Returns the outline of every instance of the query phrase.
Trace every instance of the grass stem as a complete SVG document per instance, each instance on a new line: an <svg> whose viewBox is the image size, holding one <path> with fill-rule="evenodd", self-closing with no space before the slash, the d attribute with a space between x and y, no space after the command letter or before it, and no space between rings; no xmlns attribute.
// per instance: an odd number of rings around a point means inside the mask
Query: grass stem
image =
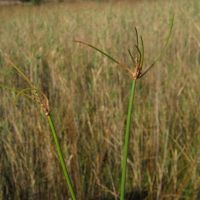
<svg viewBox="0 0 200 200"><path fill-rule="evenodd" d="M49 125L51 130L56 147L56 148L58 155L60 163L62 167L63 172L68 186L68 188L70 192L72 199L72 200L76 200L76 196L74 190L71 179L70 178L69 173L67 169L63 154L62 149L59 142L58 137L51 115L49 115L47 116Z"/></svg>
<svg viewBox="0 0 200 200"><path fill-rule="evenodd" d="M134 102L134 96L135 92L136 80L133 80L131 86L131 92L129 101L128 110L126 126L125 133L125 138L123 151L122 160L122 172L121 177L120 194L120 200L124 200L125 198L125 191L126 177L127 165L128 153L130 137L130 133L132 122L132 113Z"/></svg>

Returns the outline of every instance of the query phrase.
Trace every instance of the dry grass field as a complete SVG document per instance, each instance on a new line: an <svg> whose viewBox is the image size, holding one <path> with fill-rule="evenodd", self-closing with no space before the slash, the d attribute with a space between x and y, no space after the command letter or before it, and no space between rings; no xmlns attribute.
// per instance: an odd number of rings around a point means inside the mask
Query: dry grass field
<svg viewBox="0 0 200 200"><path fill-rule="evenodd" d="M128 74L114 63L88 47L73 42L74 39L85 40L126 63L131 64L127 49L134 49L135 39L135 26L144 38L145 52L145 61L144 66L148 66L160 52L162 48L169 29L169 18L174 12L175 16L173 31L168 48L161 59L147 76L138 81L136 94L128 164L128 170L126 188L127 192L135 192L135 199L139 200L142 195L147 200L196 200L200 199L200 71L200 1L176 0L178 1L147 1L108 3L51 4L38 6L0 6L0 153L0 200L67 200L69 196L65 181L59 163L46 118L42 113L39 106L23 96L18 96L13 89L20 90L28 87L26 82L18 76L16 72L6 60L5 55L9 57L16 66L20 67L35 85L41 89L49 98L51 111L54 119L66 160L79 200L100 200L116 199L119 192L121 155L131 79Z"/></svg>

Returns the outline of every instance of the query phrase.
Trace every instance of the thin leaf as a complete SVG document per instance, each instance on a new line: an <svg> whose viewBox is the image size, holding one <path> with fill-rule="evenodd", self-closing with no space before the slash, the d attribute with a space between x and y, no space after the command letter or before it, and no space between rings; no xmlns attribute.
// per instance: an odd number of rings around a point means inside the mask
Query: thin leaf
<svg viewBox="0 0 200 200"><path fill-rule="evenodd" d="M141 43L141 64L140 62L141 68L142 68L144 61L144 44L142 36L140 37Z"/></svg>
<svg viewBox="0 0 200 200"><path fill-rule="evenodd" d="M17 73L30 85L28 86L33 87L33 85L31 81L30 80L20 68L14 64L10 58L6 55L5 56L6 61L17 71Z"/></svg>
<svg viewBox="0 0 200 200"><path fill-rule="evenodd" d="M114 58L108 54L96 47L86 42L85 42L78 40L74 40L74 42L80 43L90 47L94 49L110 59L111 60L120 66L126 69L127 70L129 70L129 67L125 64L118 61Z"/></svg>
<svg viewBox="0 0 200 200"><path fill-rule="evenodd" d="M136 39L136 45L139 46L139 38L137 28L135 26Z"/></svg>
<svg viewBox="0 0 200 200"><path fill-rule="evenodd" d="M7 86L6 86L2 84L0 84L0 88L2 88L16 93L20 91L18 89Z"/></svg>
<svg viewBox="0 0 200 200"><path fill-rule="evenodd" d="M142 54L140 50L139 46L135 45L136 48L138 52L139 56L139 65L141 62L142 58Z"/></svg>
<svg viewBox="0 0 200 200"><path fill-rule="evenodd" d="M26 92L28 91L32 91L34 89L32 88L27 88L23 89L18 92L17 93L15 99L16 102L20 96L27 96ZM31 98L31 95L27 95L30 96Z"/></svg>
<svg viewBox="0 0 200 200"><path fill-rule="evenodd" d="M13 92L18 94L18 92L19 94L21 90L7 86L1 85L3 84L0 84L0 88L2 88ZM25 94L23 94L23 96L28 98L29 99L33 100L32 96ZM16 100L15 101L16 103Z"/></svg>
<svg viewBox="0 0 200 200"><path fill-rule="evenodd" d="M110 59L114 62L120 65L121 65L121 63L111 56L98 48L88 43L78 40L74 40L74 42L80 43L88 46L96 50Z"/></svg>
<svg viewBox="0 0 200 200"><path fill-rule="evenodd" d="M131 52L129 48L128 51L128 52L131 58L133 64L135 64L135 60L134 57Z"/></svg>

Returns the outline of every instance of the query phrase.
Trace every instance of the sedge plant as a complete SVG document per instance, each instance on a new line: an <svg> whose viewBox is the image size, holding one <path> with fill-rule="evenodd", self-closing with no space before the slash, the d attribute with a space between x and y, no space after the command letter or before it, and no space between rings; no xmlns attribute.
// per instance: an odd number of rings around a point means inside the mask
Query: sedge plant
<svg viewBox="0 0 200 200"><path fill-rule="evenodd" d="M126 64L123 63L119 61L112 56L95 46L83 41L79 40L75 40L73 41L87 46L99 52L114 62L128 72L132 80L131 85L129 100L127 116L125 129L124 142L122 154L121 169L120 193L120 200L124 200L125 198L126 177L127 171L128 150L129 148L131 130L134 102L135 91L136 87L136 82L149 72L149 70L153 68L155 65L157 61L159 61L166 49L168 45L170 37L171 37L174 20L174 16L173 15L170 21L170 25L169 32L167 36L166 41L163 47L161 52L154 60L151 65L144 70L143 71L144 57L144 44L142 36L139 36L137 29L138 28L135 28L136 40L135 48L137 52L137 55L133 55L130 49L128 49L128 53L131 59L132 63L134 67L133 69Z"/></svg>
<svg viewBox="0 0 200 200"><path fill-rule="evenodd" d="M5 54L5 59L9 65L13 67L16 71L19 76L28 84L28 87L24 89L19 90L1 85L0 86L6 89L11 90L16 93L16 99L20 96L24 95L23 96L37 103L41 108L47 119L51 133L52 133L53 140L55 144L56 149L59 161L62 168L68 189L71 196L72 200L77 200L74 187L73 186L72 181L70 177L68 169L64 159L64 155L58 138L58 134L56 130L53 118L51 113L48 99L44 93L37 88L35 86L27 76L19 67L15 65L11 59L6 55Z"/></svg>

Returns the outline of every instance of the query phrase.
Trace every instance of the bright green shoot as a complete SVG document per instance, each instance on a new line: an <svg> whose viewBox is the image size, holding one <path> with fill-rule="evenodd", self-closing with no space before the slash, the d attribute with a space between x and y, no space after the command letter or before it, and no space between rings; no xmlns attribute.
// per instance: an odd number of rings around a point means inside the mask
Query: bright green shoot
<svg viewBox="0 0 200 200"><path fill-rule="evenodd" d="M59 160L65 177L66 181L72 200L76 200L75 190L74 190L72 182L64 159L64 154L63 154L61 146L59 142L58 135L55 128L54 122L50 113L50 110L48 100L44 93L43 93L38 89L34 86L34 85L19 67L14 64L6 54L5 57L5 58L8 63L15 69L20 77L24 79L29 86L30 87L20 90L16 90L18 89L8 87L1 85L0 86L1 87L7 89L16 93L16 100L19 96L23 96L36 102L40 105L47 118L48 122L53 138L56 148Z"/></svg>
<svg viewBox="0 0 200 200"><path fill-rule="evenodd" d="M136 85L136 81L138 80L146 74L156 63L162 56L166 49L168 45L170 37L171 37L174 19L174 15L170 22L170 29L167 37L166 42L162 49L161 53L157 56L149 67L147 67L143 72L142 69L144 62L144 44L142 36L139 36L138 33L137 29L135 28L136 39L136 43L135 47L137 51L137 55L133 56L130 49L128 49L128 52L134 67L134 69L131 69L130 67L114 58L100 49L86 42L80 41L81 40L76 40L74 41L90 47L107 57L118 65L122 67L128 72L132 79L129 101L127 116L125 132L124 144L123 148L122 157L122 161L121 165L122 169L121 175L120 190L120 200L124 200L125 198L125 193L127 165L128 153L129 146L130 140L130 136L132 123L132 119L134 102L135 91Z"/></svg>
<svg viewBox="0 0 200 200"><path fill-rule="evenodd" d="M72 200L76 200L76 196L75 193L69 173L66 166L63 154L62 149L59 142L57 133L55 127L54 123L50 114L46 117L48 118L48 122L50 126L52 135L55 143L56 147L60 162L65 178L72 198Z"/></svg>

